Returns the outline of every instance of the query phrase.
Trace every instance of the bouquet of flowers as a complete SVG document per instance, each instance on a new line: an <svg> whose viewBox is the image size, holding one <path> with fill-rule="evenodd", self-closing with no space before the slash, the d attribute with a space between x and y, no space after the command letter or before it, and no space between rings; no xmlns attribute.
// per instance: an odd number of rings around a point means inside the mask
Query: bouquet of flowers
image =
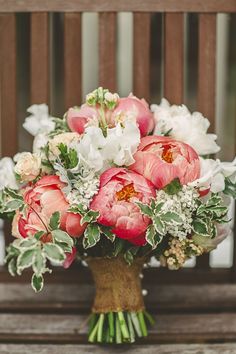
<svg viewBox="0 0 236 354"><path fill-rule="evenodd" d="M87 95L85 103L80 107L71 107L61 119L49 116L47 105L33 105L28 109L29 115L22 126L34 136L33 153L27 152L19 153L12 159L5 157L0 162L0 216L12 218L12 234L16 239L8 246L6 259L11 275L20 275L27 268L32 268L32 287L37 292L42 290L44 283L44 274L51 271L51 264L57 264L68 268L75 259L86 262L92 271L96 287L96 295L90 318L88 338L90 342L117 343L134 342L136 337L147 336L147 324L153 321L151 316L146 312L142 295L140 275L144 264L148 264L153 256L159 261L161 266L174 270L183 266L187 259L213 250L230 232L228 212L230 200L236 197L236 162L222 162L212 156L219 151L215 135L207 133L209 121L198 112L191 113L185 106L170 105L164 98L159 105L152 105L151 110L145 100L141 100L131 94L123 99L101 87Z"/></svg>

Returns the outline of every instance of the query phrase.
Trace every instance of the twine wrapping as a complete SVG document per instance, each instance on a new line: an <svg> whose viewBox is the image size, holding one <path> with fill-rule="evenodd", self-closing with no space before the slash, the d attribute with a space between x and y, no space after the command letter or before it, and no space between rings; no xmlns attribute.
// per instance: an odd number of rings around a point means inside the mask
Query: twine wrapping
<svg viewBox="0 0 236 354"><path fill-rule="evenodd" d="M125 261L123 257L107 258L87 258L86 260L92 272L96 287L96 294L92 310L95 313L103 313L123 311L128 311L137 312L145 309L142 292L140 276L145 260L142 258L136 258L130 266Z"/></svg>

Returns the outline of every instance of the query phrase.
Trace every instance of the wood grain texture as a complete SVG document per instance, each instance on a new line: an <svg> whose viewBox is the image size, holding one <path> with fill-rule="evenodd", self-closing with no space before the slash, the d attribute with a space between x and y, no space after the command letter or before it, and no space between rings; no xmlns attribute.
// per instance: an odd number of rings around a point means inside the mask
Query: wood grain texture
<svg viewBox="0 0 236 354"><path fill-rule="evenodd" d="M59 284L47 284L42 293L36 294L30 289L29 284L0 284L0 312L17 313L81 313L89 312L94 297L95 291L94 286L87 284ZM200 287L196 285L166 285L150 284L142 286L149 292L145 298L145 303L148 309L153 313L199 313L203 312L207 313L211 313L219 311L236 311L236 285L201 285Z"/></svg>
<svg viewBox="0 0 236 354"><path fill-rule="evenodd" d="M99 85L112 91L116 91L116 31L117 24L116 17L116 13L101 13L99 16Z"/></svg>
<svg viewBox="0 0 236 354"><path fill-rule="evenodd" d="M13 156L17 151L18 146L17 129L17 103L16 80L16 23L14 14L10 14L6 15L0 15L0 121L1 147L0 151L2 156Z"/></svg>
<svg viewBox="0 0 236 354"><path fill-rule="evenodd" d="M86 323L88 315L69 314L56 315L52 314L34 314L34 317L30 314L0 314L0 342L17 343L43 343L64 344L87 343L87 327ZM139 343L149 344L156 343L160 344L165 343L194 343L236 341L236 313L216 313L214 314L161 314L154 316L155 324L149 331L149 336Z"/></svg>
<svg viewBox="0 0 236 354"><path fill-rule="evenodd" d="M165 22L164 43L165 52L164 69L164 96L173 104L183 104L184 76L184 14L177 14L165 13Z"/></svg>
<svg viewBox="0 0 236 354"><path fill-rule="evenodd" d="M60 0L40 0L42 1L34 0L0 0L0 12L43 12L47 11L52 12L76 12L91 11L102 12L121 11L130 12L134 11L141 12L201 12L205 13L218 12L236 12L236 7L235 0L188 0L183 0L179 1L173 0L145 0L147 1L139 0L119 0L121 1L113 0L67 0L68 1Z"/></svg>
<svg viewBox="0 0 236 354"><path fill-rule="evenodd" d="M82 82L81 63L81 13L66 13L64 16L64 92L65 102L64 106L66 110L70 107L81 104L82 95L81 86Z"/></svg>
<svg viewBox="0 0 236 354"><path fill-rule="evenodd" d="M133 52L133 91L136 96L140 98L145 98L148 102L150 99L150 25L151 15L148 13L134 13L134 19L133 42L134 47Z"/></svg>
<svg viewBox="0 0 236 354"><path fill-rule="evenodd" d="M204 114L211 122L210 131L215 132L215 110L216 88L216 14L199 14L199 51L198 74L198 110Z"/></svg>
<svg viewBox="0 0 236 354"><path fill-rule="evenodd" d="M90 345L46 345L34 344L36 345L22 344L17 345L11 344L0 344L0 350L1 354L74 354L122 354L128 352L131 354L179 354L235 354L236 350L236 343L226 343L224 344L194 344L154 345L145 346L143 345L122 346L110 347Z"/></svg>
<svg viewBox="0 0 236 354"><path fill-rule="evenodd" d="M31 46L30 48L31 56L30 79L31 80L30 87L30 97L31 103L49 103L49 34L48 13L32 13L31 16L31 38L30 42Z"/></svg>

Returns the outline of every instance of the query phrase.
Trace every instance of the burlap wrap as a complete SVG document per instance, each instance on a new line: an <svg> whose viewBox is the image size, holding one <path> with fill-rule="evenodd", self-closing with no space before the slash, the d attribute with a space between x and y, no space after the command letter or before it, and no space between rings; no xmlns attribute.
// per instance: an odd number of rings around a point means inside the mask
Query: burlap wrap
<svg viewBox="0 0 236 354"><path fill-rule="evenodd" d="M135 312L144 310L144 303L142 293L141 282L139 274L142 270L145 259L141 258L136 258L130 267L125 261L123 257L116 257L111 259L105 258L89 258L86 260L92 272L96 287L96 294L92 310L95 313L102 313L124 311L133 311Z"/></svg>

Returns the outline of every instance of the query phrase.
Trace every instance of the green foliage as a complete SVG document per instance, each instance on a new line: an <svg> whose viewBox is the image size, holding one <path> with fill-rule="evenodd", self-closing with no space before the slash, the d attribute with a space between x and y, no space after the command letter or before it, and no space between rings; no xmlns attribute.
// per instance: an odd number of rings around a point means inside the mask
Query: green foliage
<svg viewBox="0 0 236 354"><path fill-rule="evenodd" d="M94 224L89 224L85 230L83 240L83 246L85 249L90 248L96 245L100 239L101 235L101 231L98 225L99 224L92 223Z"/></svg>
<svg viewBox="0 0 236 354"><path fill-rule="evenodd" d="M68 148L65 144L61 143L58 146L60 153L59 157L63 166L67 169L72 169L76 167L78 163L78 158L77 153L75 149L68 149Z"/></svg>
<svg viewBox="0 0 236 354"><path fill-rule="evenodd" d="M60 223L60 214L57 210L57 212L54 212L51 217L50 220L49 225L51 230L55 230L59 229Z"/></svg>
<svg viewBox="0 0 236 354"><path fill-rule="evenodd" d="M182 186L178 178L175 179L165 187L163 189L167 194L172 195L177 194L182 188Z"/></svg>
<svg viewBox="0 0 236 354"><path fill-rule="evenodd" d="M98 211L90 210L85 214L84 214L83 218L82 218L80 223L81 223L82 226L85 223L92 223L97 221L95 220L97 220L99 216L99 212Z"/></svg>
<svg viewBox="0 0 236 354"><path fill-rule="evenodd" d="M236 199L236 183L233 183L230 179L226 177L225 180L225 185L224 194L231 196L235 199Z"/></svg>

